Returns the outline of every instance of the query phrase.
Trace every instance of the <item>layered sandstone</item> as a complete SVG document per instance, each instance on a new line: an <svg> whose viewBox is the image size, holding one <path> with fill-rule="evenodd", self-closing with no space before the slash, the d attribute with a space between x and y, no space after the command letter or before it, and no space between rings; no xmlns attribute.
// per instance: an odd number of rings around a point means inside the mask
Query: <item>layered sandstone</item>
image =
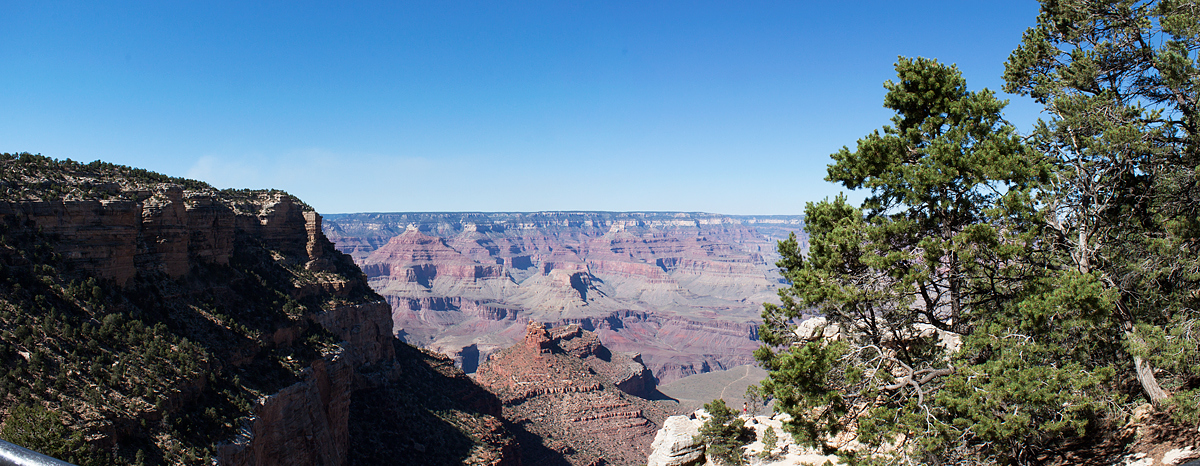
<svg viewBox="0 0 1200 466"><path fill-rule="evenodd" d="M281 192L260 192L234 203L221 198L217 191L185 192L181 186L163 183L124 194L126 199L36 200L0 201L0 216L18 218L55 239L55 250L73 265L102 278L125 284L138 273L161 272L172 278L180 278L197 262L227 264L234 249L235 233L256 237L288 256L300 256L313 270L324 266L322 242L327 242L322 231L320 216L297 205L294 198Z"/></svg>
<svg viewBox="0 0 1200 466"><path fill-rule="evenodd" d="M741 217L692 213L543 212L539 213L426 213L333 215L326 222L326 234L367 271L371 286L391 303L395 334L406 341L452 355L466 370L520 338L529 320L563 325L577 323L587 330L595 330L607 346L623 352L638 352L660 382L749 363L758 344L756 329L762 303L773 301L780 279L773 267L775 242L802 227L799 217Z"/></svg>
<svg viewBox="0 0 1200 466"><path fill-rule="evenodd" d="M654 389L646 379L648 372L635 355L614 354L604 347L595 336L575 326L547 330L542 324L531 321L521 342L490 357L478 370L475 380L499 397L503 405L503 416L527 434L522 443L523 460L528 464L562 464L583 465L606 464L641 464L647 455L654 432L670 412L671 405L650 401L623 391L617 384L622 382L628 390L645 393Z"/></svg>
<svg viewBox="0 0 1200 466"><path fill-rule="evenodd" d="M402 405L403 411L450 417L443 432L418 432L414 441L429 444L448 436L470 437L469 452L459 459L433 450L425 464L469 459L476 464L519 465L514 439L499 418L500 404L445 360L425 356L394 339L391 305L369 288L362 272L325 237L321 216L294 197L279 191L220 191L202 183L99 162L86 165L25 154L0 154L0 293L0 324L38 332L36 338L16 338L12 332L0 334L0 363L23 367L3 374L4 387L22 386L25 399L61 414L67 426L84 434L92 454L103 461L184 464L271 465L346 465L354 453L379 449L368 434L352 441L351 433L386 431L394 421L372 417L361 401L377 393L404 393L412 385L456 390L453 402L417 397ZM0 395L0 420L6 422L15 398ZM37 365L19 363L9 349L18 344ZM357 457L355 464L391 464Z"/></svg>

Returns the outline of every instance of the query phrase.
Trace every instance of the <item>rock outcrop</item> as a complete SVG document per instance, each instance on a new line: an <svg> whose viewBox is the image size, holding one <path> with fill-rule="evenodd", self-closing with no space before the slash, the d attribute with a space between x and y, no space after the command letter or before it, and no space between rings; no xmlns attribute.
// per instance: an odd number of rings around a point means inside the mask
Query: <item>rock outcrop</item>
<svg viewBox="0 0 1200 466"><path fill-rule="evenodd" d="M313 273L330 269L325 254L330 245L320 226L322 217L298 204L291 196L278 192L256 193L232 202L215 191L186 191L179 185L161 183L147 189L122 193L129 200L56 200L0 202L0 215L54 238L54 249L72 266L94 276L127 286L138 274L161 273L171 279L181 279L200 264L228 265L239 238L252 238ZM246 439L218 447L218 458L229 465L342 464L346 456L350 393L361 385L356 378L357 368L393 360L389 306L378 301L334 306L311 316L313 322L332 332L344 344L338 352L311 362L299 381L265 398L256 406ZM332 275L287 292L299 301L320 295L335 296L356 278ZM283 329L283 334L301 332L302 323L291 331Z"/></svg>
<svg viewBox="0 0 1200 466"><path fill-rule="evenodd" d="M552 344L567 354L579 358L589 365L596 373L612 382L617 388L626 393L643 398L651 398L662 397L655 388L656 381L651 372L643 363L639 353L615 353L602 345L595 333L583 330L579 325L571 325L554 330ZM547 339L546 348L550 348L551 342Z"/></svg>
<svg viewBox="0 0 1200 466"><path fill-rule="evenodd" d="M422 386L457 387L458 399L429 408L436 400L411 398L404 411L434 412L458 419L448 424L454 436L470 437L471 453L447 461L475 458L478 464L519 465L512 437L499 419L500 404L459 371L429 369L452 364L426 356L394 339L391 305L370 289L361 270L325 238L321 216L294 197L279 191L217 190L206 184L100 162L82 164L26 154L0 154L0 330L0 376L0 418L7 424L14 409L48 409L62 420L50 426L79 431L82 444L69 447L87 464L343 465L357 452L379 448L366 435L351 442L351 432L383 431L391 424L359 408L370 393L402 393L419 376ZM355 464L391 464L357 457ZM413 437L422 443L434 443L422 433Z"/></svg>
<svg viewBox="0 0 1200 466"><path fill-rule="evenodd" d="M123 285L139 273L158 271L176 279L187 273L195 262L227 264L234 251L235 233L256 237L288 256L300 256L312 270L325 266L323 242L327 242L322 231L320 216L299 206L293 197L280 192L260 192L234 202L224 199L214 190L185 192L181 185L158 183L132 191L123 191L118 199L90 199L16 200L0 203L0 216L10 217L40 229L42 233L55 238L55 249L69 263L95 275Z"/></svg>
<svg viewBox="0 0 1200 466"><path fill-rule="evenodd" d="M324 229L338 247L355 258L369 277L370 283L392 306L395 335L408 342L451 355L468 371L491 354L521 339L526 322L537 321L563 325L574 323L597 333L606 346L620 352L638 352L658 380L665 382L689 375L751 363L751 353L758 346L756 329L762 303L777 299L774 291L780 279L773 268L775 241L803 228L799 217L743 217L693 213L544 212L540 213L428 213L331 215Z"/></svg>
<svg viewBox="0 0 1200 466"><path fill-rule="evenodd" d="M791 436L784 431L782 425L786 415L766 416L752 416L742 415L745 426L754 430L756 440L745 446L744 454L749 458L754 458L753 464L763 466L806 466L839 465L843 464L836 455L825 455L814 449L801 447L795 444ZM651 452L646 461L647 466L687 466L707 464L715 464L712 459L706 457L705 446L695 438L708 416L702 408L688 415L671 416L663 424L663 428L656 433ZM763 441L767 429L774 429L777 438L775 448L763 455L764 446Z"/></svg>
<svg viewBox="0 0 1200 466"><path fill-rule="evenodd" d="M702 422L688 416L671 416L665 421L663 426L656 434L651 446L652 452L647 459L647 466L691 466L705 464L705 448L703 444L696 440Z"/></svg>
<svg viewBox="0 0 1200 466"><path fill-rule="evenodd" d="M561 464L584 465L607 464L641 464L648 453L653 434L671 411L673 404L653 401L631 395L618 388L612 375L627 383L647 373L633 355L614 355L603 346L595 336L575 326L547 330L541 323L530 322L522 342L495 354L479 367L475 378L480 384L498 396L503 406L504 417L514 424L521 442L523 461L528 464ZM653 390L643 387L639 391Z"/></svg>

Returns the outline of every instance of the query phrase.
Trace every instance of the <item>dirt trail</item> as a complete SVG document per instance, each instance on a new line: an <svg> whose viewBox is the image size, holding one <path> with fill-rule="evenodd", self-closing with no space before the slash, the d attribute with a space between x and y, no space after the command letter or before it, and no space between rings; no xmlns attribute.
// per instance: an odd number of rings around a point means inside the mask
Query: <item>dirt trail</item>
<svg viewBox="0 0 1200 466"><path fill-rule="evenodd" d="M743 366L744 370L743 376L725 385L722 389L720 398L724 399L727 389L731 386L748 377L749 373L750 366L748 365Z"/></svg>

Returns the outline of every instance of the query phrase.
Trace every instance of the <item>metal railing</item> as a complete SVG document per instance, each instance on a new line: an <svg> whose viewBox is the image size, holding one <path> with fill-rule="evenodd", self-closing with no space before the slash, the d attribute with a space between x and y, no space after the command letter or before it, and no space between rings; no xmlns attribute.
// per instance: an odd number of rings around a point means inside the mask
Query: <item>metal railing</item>
<svg viewBox="0 0 1200 466"><path fill-rule="evenodd" d="M14 444L0 440L0 466L74 466L74 465Z"/></svg>

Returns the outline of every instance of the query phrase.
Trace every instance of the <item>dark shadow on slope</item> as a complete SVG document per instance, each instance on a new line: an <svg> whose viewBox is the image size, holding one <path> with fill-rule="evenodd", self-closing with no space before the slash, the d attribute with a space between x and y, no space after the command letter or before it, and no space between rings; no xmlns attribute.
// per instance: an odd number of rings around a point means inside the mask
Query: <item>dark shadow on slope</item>
<svg viewBox="0 0 1200 466"><path fill-rule="evenodd" d="M395 385L381 388L356 391L352 396L350 412L348 464L355 465L423 464L432 465L461 465L470 456L474 441L442 417L454 411L443 403L429 400L431 394L414 393Z"/></svg>
<svg viewBox="0 0 1200 466"><path fill-rule="evenodd" d="M570 286L578 292L581 300L585 302L587 301L587 297L589 285L581 273L577 273L570 276Z"/></svg>
<svg viewBox="0 0 1200 466"><path fill-rule="evenodd" d="M399 376L384 387L356 391L352 396L350 409L348 461L349 465L388 465L397 464L452 465L471 463L490 463L500 457L508 460L497 464L542 464L520 460L518 442L519 437L501 417L501 405L498 398L477 385L448 359L429 354L402 342L395 342L395 347Z"/></svg>
<svg viewBox="0 0 1200 466"><path fill-rule="evenodd" d="M663 393L656 388L658 387L654 387L642 394L646 396L639 396L642 398L653 401L661 401L679 403L679 400Z"/></svg>
<svg viewBox="0 0 1200 466"><path fill-rule="evenodd" d="M527 430L524 425L507 421L505 425L515 436L520 449L520 453L523 465L550 466L571 466L571 464L559 450L564 450L568 455L576 452L568 445L558 445L559 451L546 444L546 440Z"/></svg>

